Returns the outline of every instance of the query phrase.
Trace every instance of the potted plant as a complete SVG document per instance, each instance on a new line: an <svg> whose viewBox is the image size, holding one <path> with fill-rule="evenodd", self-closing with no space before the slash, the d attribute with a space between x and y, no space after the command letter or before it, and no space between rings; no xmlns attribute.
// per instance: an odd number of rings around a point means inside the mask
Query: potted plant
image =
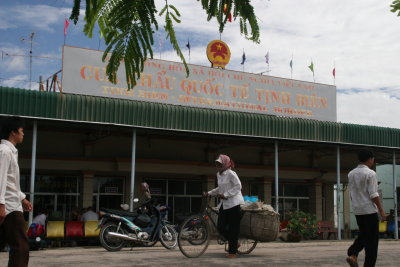
<svg viewBox="0 0 400 267"><path fill-rule="evenodd" d="M314 214L306 213L302 211L294 211L289 214L290 218L287 226L288 234L287 240L293 242L298 242L304 239L312 239L317 237L318 228L316 220L316 216Z"/></svg>

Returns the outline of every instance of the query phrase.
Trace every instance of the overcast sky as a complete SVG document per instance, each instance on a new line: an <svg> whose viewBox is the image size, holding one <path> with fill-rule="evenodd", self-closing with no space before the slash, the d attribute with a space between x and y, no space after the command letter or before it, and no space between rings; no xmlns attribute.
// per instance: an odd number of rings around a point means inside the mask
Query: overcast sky
<svg viewBox="0 0 400 267"><path fill-rule="evenodd" d="M258 73L266 71L265 54L269 51L270 75L279 77L290 78L290 68L289 63L293 53L293 80L314 81L308 66L313 59L316 83L334 84L332 72L335 63L336 69L337 103L337 119L341 122L400 128L400 83L400 18L390 12L391 0L353 0L349 1L329 0L253 0L261 31L261 44L256 44L246 40L240 34L238 22L228 23L221 39L229 45L232 55L227 69L242 70L241 59L244 48L246 56L245 72ZM2 54L0 61L0 85L23 88L29 88L29 57L20 56L29 54L29 36L35 31L33 43L33 55L38 57L33 59L32 76L32 88L37 89L39 76L46 78L61 69L61 47L63 43L63 25L65 17L69 17L73 0L0 0L0 47ZM168 0L179 9L182 15L182 23L176 26L177 35L185 55L189 54L184 46L189 38L191 46L190 63L209 66L205 52L208 42L219 38L218 26L214 21L208 22L199 2L195 0ZM99 41L98 34L92 40L82 34L82 19L78 25L69 25L66 44L76 46L103 50L106 46ZM167 43L162 46L161 58L179 61ZM156 40L154 48L156 58L160 57L159 44ZM164 32L158 32L157 36L165 37ZM156 0L157 5L165 2ZM164 26L160 20L160 29Z"/></svg>

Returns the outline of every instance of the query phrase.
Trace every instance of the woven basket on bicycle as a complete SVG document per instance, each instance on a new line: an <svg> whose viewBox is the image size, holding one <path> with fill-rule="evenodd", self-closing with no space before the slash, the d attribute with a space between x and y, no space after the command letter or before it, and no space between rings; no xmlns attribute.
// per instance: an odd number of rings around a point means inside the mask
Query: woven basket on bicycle
<svg viewBox="0 0 400 267"><path fill-rule="evenodd" d="M240 236L258 241L263 242L275 241L278 237L280 221L279 214L275 212L266 210L242 210L243 214L241 221L240 230Z"/></svg>

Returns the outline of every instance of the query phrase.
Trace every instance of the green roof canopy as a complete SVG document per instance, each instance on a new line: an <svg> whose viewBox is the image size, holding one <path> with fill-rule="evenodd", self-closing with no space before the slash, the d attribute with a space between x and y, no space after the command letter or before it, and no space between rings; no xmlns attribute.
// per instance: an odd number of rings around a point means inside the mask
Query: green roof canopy
<svg viewBox="0 0 400 267"><path fill-rule="evenodd" d="M33 118L113 124L134 127L145 127L159 129L210 133L297 140L336 143L354 144L396 148L400 148L400 129L330 122L256 114L177 106L172 105L99 97L35 91L15 88L0 87L0 114L7 115L16 115Z"/></svg>

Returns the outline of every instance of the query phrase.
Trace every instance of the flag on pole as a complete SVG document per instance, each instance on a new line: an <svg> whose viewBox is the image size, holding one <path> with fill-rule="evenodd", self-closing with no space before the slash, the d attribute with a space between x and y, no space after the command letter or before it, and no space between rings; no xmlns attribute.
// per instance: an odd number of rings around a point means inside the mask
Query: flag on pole
<svg viewBox="0 0 400 267"><path fill-rule="evenodd" d="M64 36L68 35L67 34L67 28L69 27L69 23L68 19L65 19L64 26Z"/></svg>
<svg viewBox="0 0 400 267"><path fill-rule="evenodd" d="M241 63L243 66L246 60L245 52L243 50L242 61Z"/></svg>
<svg viewBox="0 0 400 267"><path fill-rule="evenodd" d="M289 63L291 70L293 67L293 59L291 59L290 61L290 65Z"/></svg>
<svg viewBox="0 0 400 267"><path fill-rule="evenodd" d="M332 74L335 79L336 76L336 70L337 69L333 68Z"/></svg>
<svg viewBox="0 0 400 267"><path fill-rule="evenodd" d="M311 63L308 67L313 73L314 75L314 65L312 60Z"/></svg>
<svg viewBox="0 0 400 267"><path fill-rule="evenodd" d="M266 62L268 65L269 63L269 50L265 56Z"/></svg>
<svg viewBox="0 0 400 267"><path fill-rule="evenodd" d="M186 45L186 47L187 47L189 51L189 56L190 54L190 52L191 48L189 38L188 41Z"/></svg>

